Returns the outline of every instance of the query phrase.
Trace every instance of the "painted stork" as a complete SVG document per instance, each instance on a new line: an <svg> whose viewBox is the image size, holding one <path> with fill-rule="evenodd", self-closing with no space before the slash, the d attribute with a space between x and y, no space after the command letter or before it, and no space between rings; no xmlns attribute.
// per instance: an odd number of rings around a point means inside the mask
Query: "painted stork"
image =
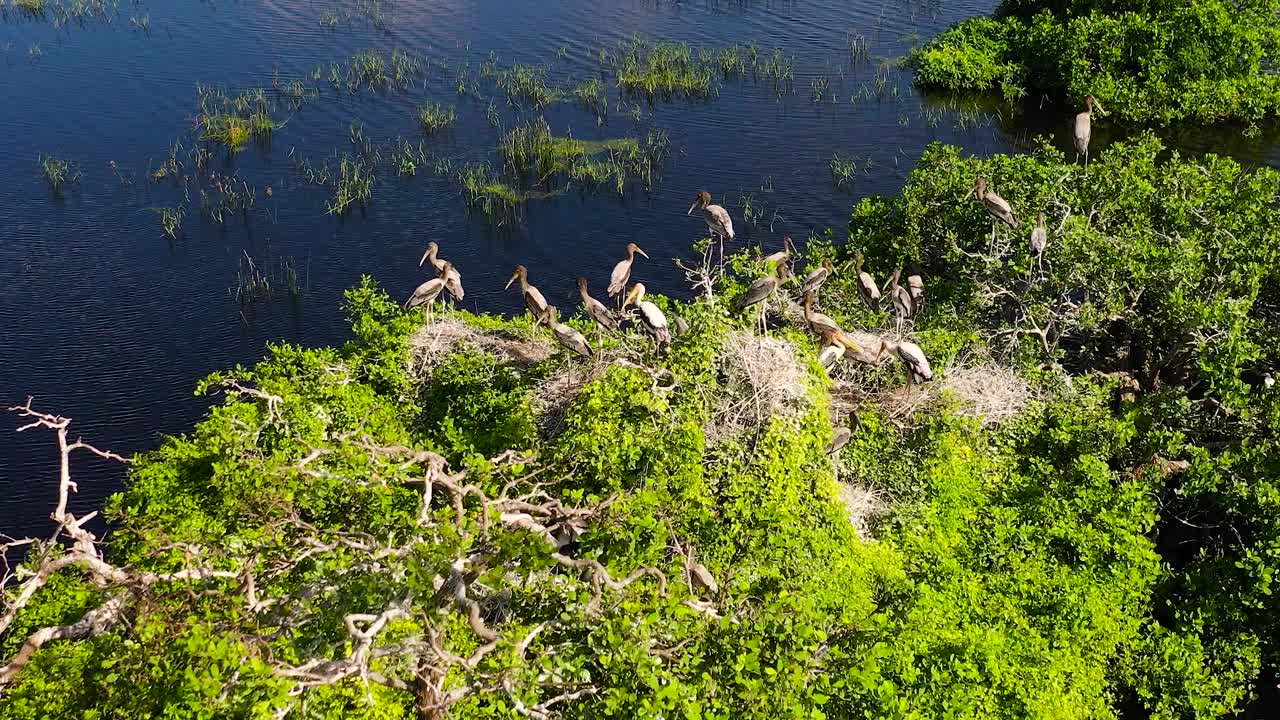
<svg viewBox="0 0 1280 720"><path fill-rule="evenodd" d="M1043 212L1037 214L1037 224L1031 233L1030 244L1030 249L1037 262L1038 266L1043 270L1043 255L1048 243L1047 229L1045 225L1045 217Z"/></svg>
<svg viewBox="0 0 1280 720"><path fill-rule="evenodd" d="M1085 167L1087 168L1088 162L1089 147L1091 139L1091 118L1095 107L1101 115L1105 113L1101 105L1091 94L1085 100L1086 109L1075 116L1073 126L1073 143L1078 158L1083 154Z"/></svg>
<svg viewBox="0 0 1280 720"><path fill-rule="evenodd" d="M445 289L447 282L447 278L451 265L446 261L443 266L440 276L426 281L419 285L405 303L403 308L407 309L420 306L424 306L424 313L428 323L433 319L433 304Z"/></svg>
<svg viewBox="0 0 1280 720"><path fill-rule="evenodd" d="M802 301L803 315L806 322L813 331L821 335L830 333L838 335L842 331L837 323L830 317L822 313L813 311L813 307L816 297L815 293L805 293Z"/></svg>
<svg viewBox="0 0 1280 720"><path fill-rule="evenodd" d="M889 287L890 296L897 318L897 327L899 331L903 322L915 315L915 303L909 291L899 284L900 270L895 270L891 276Z"/></svg>
<svg viewBox="0 0 1280 720"><path fill-rule="evenodd" d="M728 212L720 205L711 204L711 194L706 191L700 191L695 196L693 203L686 214L691 214L694 209L701 208L708 229L719 242L721 260L723 264L723 247L725 240L733 240L735 235L731 218Z"/></svg>
<svg viewBox="0 0 1280 720"><path fill-rule="evenodd" d="M695 593L700 594L705 592L714 595L718 593L718 585L714 577L705 566L691 557L687 557L685 563L691 588Z"/></svg>
<svg viewBox="0 0 1280 720"><path fill-rule="evenodd" d="M569 326L558 321L558 310L553 306L548 306L543 320L551 329L558 343L564 348L583 357L590 357L591 351L586 339L581 333Z"/></svg>
<svg viewBox="0 0 1280 720"><path fill-rule="evenodd" d="M621 298L625 291L630 278L632 263L637 252L648 260L649 256L634 243L628 243L625 250L627 256L617 263L612 271L609 285L607 289L609 296Z"/></svg>
<svg viewBox="0 0 1280 720"><path fill-rule="evenodd" d="M824 259L819 266L807 274L802 285L801 290L801 294L815 293L835 271L834 265L830 259Z"/></svg>
<svg viewBox="0 0 1280 720"><path fill-rule="evenodd" d="M623 301L624 310L629 304L634 304L638 309L642 322L659 347L670 344L671 336L666 317L654 303L644 300L646 289L642 283L636 283Z"/></svg>
<svg viewBox="0 0 1280 720"><path fill-rule="evenodd" d="M446 280L446 290L455 302L461 302L464 296L464 290L459 272L451 264L448 274L444 276ZM438 256L438 246L436 242L432 241L427 244L426 250L420 260L419 267L429 260L437 273L441 273L447 262Z"/></svg>
<svg viewBox="0 0 1280 720"><path fill-rule="evenodd" d="M792 241L789 236L784 236L783 241L783 249L764 257L762 262L769 263L773 263L779 267L785 267L786 275L788 278L794 274L793 262L795 258L798 254Z"/></svg>
<svg viewBox="0 0 1280 720"><path fill-rule="evenodd" d="M548 304L541 292L534 286L528 282L527 269L524 265L517 265L504 289L509 289L514 281L519 280L520 285L526 306L535 319L535 323L545 321Z"/></svg>
<svg viewBox="0 0 1280 720"><path fill-rule="evenodd" d="M585 277L578 276L576 282L578 291L584 310L599 331L615 331L619 328L617 320L604 304L590 295Z"/></svg>
<svg viewBox="0 0 1280 720"><path fill-rule="evenodd" d="M742 295L737 298L734 305L735 309L739 311L755 305L760 305L758 319L762 334L767 331L766 320L768 301L775 293L783 281L786 273L784 265L777 265L774 274L762 277L754 281Z"/></svg>
<svg viewBox="0 0 1280 720"><path fill-rule="evenodd" d="M929 363L921 348L916 344L906 341L892 343L887 340L882 340L881 353L887 350L892 351L903 364L907 371L907 380L909 385L919 382L929 381L934 377Z"/></svg>
<svg viewBox="0 0 1280 720"><path fill-rule="evenodd" d="M871 274L863 270L863 254L859 252L854 255L854 267L857 278L858 291L864 303L873 311L877 311L881 295L880 289Z"/></svg>

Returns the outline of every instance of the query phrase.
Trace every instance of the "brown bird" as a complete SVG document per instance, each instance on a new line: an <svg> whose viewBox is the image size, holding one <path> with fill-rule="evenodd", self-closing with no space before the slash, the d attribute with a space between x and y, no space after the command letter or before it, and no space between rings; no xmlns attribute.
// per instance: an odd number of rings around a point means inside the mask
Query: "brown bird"
<svg viewBox="0 0 1280 720"><path fill-rule="evenodd" d="M433 306L435 301L445 289L447 273L451 265L447 261L440 276L426 281L419 285L404 305L405 309L421 306L424 306L424 312L427 322L430 322L433 316Z"/></svg>
<svg viewBox="0 0 1280 720"><path fill-rule="evenodd" d="M780 265L775 268L774 274L759 278L752 283L748 288L735 302L735 310L741 310L759 304L760 306L758 320L762 333L767 332L766 317L768 305L766 301L774 295L777 289L782 284L786 270Z"/></svg>
<svg viewBox="0 0 1280 720"><path fill-rule="evenodd" d="M789 236L784 236L783 241L783 249L764 257L762 262L769 263L774 263L779 267L785 267L786 275L788 278L794 274L793 262L797 254L794 244Z"/></svg>
<svg viewBox="0 0 1280 720"><path fill-rule="evenodd" d="M451 264L446 280L446 289L456 302L463 300L464 291L459 273ZM433 267L439 274L446 261L438 257L438 244L433 241L428 244L419 264L420 268L426 261L430 260Z"/></svg>
<svg viewBox="0 0 1280 720"><path fill-rule="evenodd" d="M535 319L535 323L545 321L548 304L544 297L537 287L528 282L526 266L517 265L504 289L509 289L518 278L526 306Z"/></svg>
<svg viewBox="0 0 1280 720"><path fill-rule="evenodd" d="M988 191L985 179L978 177L975 186L975 195L993 219L1004 223L1012 228L1016 229L1019 223L1008 202L993 191Z"/></svg>
<svg viewBox="0 0 1280 720"><path fill-rule="evenodd" d="M915 304L910 292L899 284L900 270L895 270L891 276L889 287L890 296L897 318L897 325L899 332L903 322L913 316L915 312Z"/></svg>
<svg viewBox="0 0 1280 720"><path fill-rule="evenodd" d="M881 298L881 292L873 277L867 272L863 270L863 253L857 252L854 257L855 272L857 276L857 284L860 296L865 304L874 311L878 309L878 304Z"/></svg>
<svg viewBox="0 0 1280 720"><path fill-rule="evenodd" d="M1048 237L1044 214L1042 212L1037 214L1037 224L1031 233L1030 244L1030 249L1041 269L1043 269L1043 254L1047 246Z"/></svg>
<svg viewBox="0 0 1280 720"><path fill-rule="evenodd" d="M558 321L558 310L553 306L548 306L544 318L546 323L551 329L558 343L566 349L584 357L590 357L591 351L586 339L581 333L569 326Z"/></svg>
<svg viewBox="0 0 1280 720"><path fill-rule="evenodd" d="M803 315L807 323L812 330L820 335L829 334L834 334L838 336L841 330L837 323L830 317L822 313L813 311L814 302L816 298L815 293L810 292L804 294L802 301Z"/></svg>
<svg viewBox="0 0 1280 720"><path fill-rule="evenodd" d="M610 281L607 290L610 297L619 297L624 293L631 274L631 269L634 257L637 252L648 260L649 256L634 243L628 243L625 250L627 256L617 263L612 271Z"/></svg>
<svg viewBox="0 0 1280 720"><path fill-rule="evenodd" d="M603 303L592 297L588 292L587 281L584 277L578 275L576 282L578 290L585 312L595 325L598 330L616 331L619 327L616 319Z"/></svg>
<svg viewBox="0 0 1280 720"><path fill-rule="evenodd" d="M694 209L701 208L707 226L712 235L718 239L721 263L724 259L723 248L725 240L733 240L735 236L732 221L728 212L720 205L711 204L711 194L706 191L700 191L695 196L693 203L686 214L691 214Z"/></svg>
<svg viewBox="0 0 1280 720"><path fill-rule="evenodd" d="M823 328L819 333L823 342L823 346L820 351L819 361L823 368L828 368L836 361L845 358L852 358L875 365L874 357L863 351L856 341L847 334L837 328Z"/></svg>
<svg viewBox="0 0 1280 720"><path fill-rule="evenodd" d="M833 455L839 452L849 441L852 435L852 430L847 427L840 427L835 430L830 441L824 451L828 455Z"/></svg>
<svg viewBox="0 0 1280 720"><path fill-rule="evenodd" d="M1077 159L1083 154L1085 167L1087 168L1089 149L1091 138L1091 119L1092 113L1095 108L1102 114L1106 112L1093 96L1089 95L1085 100L1086 109L1075 116L1073 126L1073 144L1077 154Z"/></svg>
<svg viewBox="0 0 1280 720"><path fill-rule="evenodd" d="M718 593L718 585L714 577L704 565L690 557L686 557L686 569L688 573L691 589L700 594L704 592L714 595Z"/></svg>
<svg viewBox="0 0 1280 720"><path fill-rule="evenodd" d="M907 279L907 287L916 307L918 313L923 303L925 291L922 277L918 274L912 274Z"/></svg>
<svg viewBox="0 0 1280 720"><path fill-rule="evenodd" d="M802 285L801 290L801 294L815 293L834 272L834 265L830 259L824 259L819 266L807 274Z"/></svg>
<svg viewBox="0 0 1280 720"><path fill-rule="evenodd" d="M671 335L665 315L654 303L643 299L646 291L645 286L641 283L636 283L623 301L623 308L630 304L635 304L640 314L642 323L653 337L658 346L669 345L671 341Z"/></svg>

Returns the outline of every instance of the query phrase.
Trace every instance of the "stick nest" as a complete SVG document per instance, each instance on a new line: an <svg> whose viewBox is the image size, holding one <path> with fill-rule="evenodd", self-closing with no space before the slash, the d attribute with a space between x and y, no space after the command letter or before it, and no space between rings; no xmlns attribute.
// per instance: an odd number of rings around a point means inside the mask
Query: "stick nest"
<svg viewBox="0 0 1280 720"><path fill-rule="evenodd" d="M749 332L735 331L727 335L718 357L719 368L722 382L708 426L704 431L708 444L714 445L747 429L758 429L772 416L795 411L802 406L806 393L805 373L796 360L796 348L789 342L775 338L759 336Z"/></svg>

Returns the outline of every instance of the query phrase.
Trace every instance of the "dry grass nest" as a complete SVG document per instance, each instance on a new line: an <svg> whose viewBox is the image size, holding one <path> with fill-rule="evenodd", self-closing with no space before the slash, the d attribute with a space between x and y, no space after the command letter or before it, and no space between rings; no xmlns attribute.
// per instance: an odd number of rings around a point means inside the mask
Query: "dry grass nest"
<svg viewBox="0 0 1280 720"><path fill-rule="evenodd" d="M553 351L550 341L509 331L485 330L479 329L460 320L446 317L424 326L410 339L411 353L411 368L419 377L462 346L491 353L503 360L522 367L528 367L549 358Z"/></svg>
<svg viewBox="0 0 1280 720"><path fill-rule="evenodd" d="M796 348L788 341L735 330L727 335L718 356L722 385L715 399L714 408L705 434L708 444L714 445L748 428L758 428L769 418L778 414L793 412L802 406L806 393L806 374L796 359Z"/></svg>
<svg viewBox="0 0 1280 720"><path fill-rule="evenodd" d="M873 488L841 482L837 484L837 497L846 510L846 515L852 527L859 537L864 540L872 539L871 526L874 520L888 510L888 504L878 491Z"/></svg>
<svg viewBox="0 0 1280 720"><path fill-rule="evenodd" d="M974 418L986 426L997 425L1019 414L1034 397L1033 389L1011 369L993 363L985 362L976 364L955 366L947 369L942 380L921 385L900 387L877 394L874 400L891 419L903 424L918 411L923 411L935 406L945 392L957 403L956 413L961 416Z"/></svg>

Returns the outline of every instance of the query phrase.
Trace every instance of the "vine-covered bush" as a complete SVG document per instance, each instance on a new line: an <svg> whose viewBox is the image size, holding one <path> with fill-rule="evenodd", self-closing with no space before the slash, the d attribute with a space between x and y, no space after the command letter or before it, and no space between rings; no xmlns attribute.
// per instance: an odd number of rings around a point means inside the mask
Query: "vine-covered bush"
<svg viewBox="0 0 1280 720"><path fill-rule="evenodd" d="M1095 95L1106 110L1126 121L1141 123L1259 121L1280 111L1280 82L1273 70L1280 46L1280 4L1272 0L1232 3L1216 0L1123 2L1088 0L1003 0L995 17L970 19L959 23L911 54L919 84L953 91L998 92L1010 100L1043 95L1082 104L1084 96Z"/></svg>

